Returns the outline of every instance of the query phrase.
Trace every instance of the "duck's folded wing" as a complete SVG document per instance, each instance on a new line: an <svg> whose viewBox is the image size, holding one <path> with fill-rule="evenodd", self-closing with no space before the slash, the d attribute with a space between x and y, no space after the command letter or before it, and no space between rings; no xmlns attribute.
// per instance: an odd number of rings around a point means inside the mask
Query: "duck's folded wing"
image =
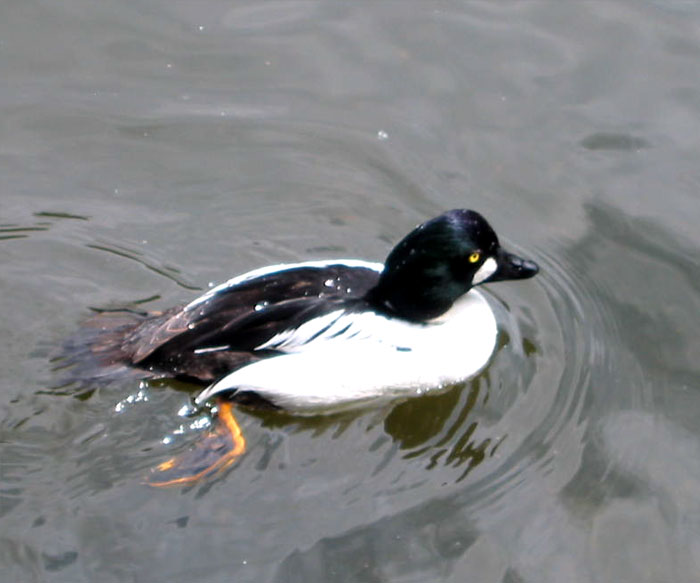
<svg viewBox="0 0 700 583"><path fill-rule="evenodd" d="M216 288L184 307L175 309L145 321L125 339L125 351L131 354L133 363L142 366L149 366L182 353L202 354L227 351L253 351L276 336L297 327L304 322L340 309L339 303L362 297L377 281L380 265L367 263L349 265L341 263L318 264L302 264L268 273L245 275Z"/></svg>
<svg viewBox="0 0 700 583"><path fill-rule="evenodd" d="M209 382L253 362L296 349L313 339L316 334L324 333L343 314L361 304L361 300L303 298L277 303L257 312L252 312L230 321L223 326L212 329L196 326L168 340L137 364L141 368L156 372Z"/></svg>

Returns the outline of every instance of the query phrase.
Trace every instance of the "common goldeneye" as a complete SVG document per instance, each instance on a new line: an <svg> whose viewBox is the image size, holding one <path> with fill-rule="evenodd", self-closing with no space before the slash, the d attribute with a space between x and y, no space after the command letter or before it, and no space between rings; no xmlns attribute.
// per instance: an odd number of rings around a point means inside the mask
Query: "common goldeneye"
<svg viewBox="0 0 700 583"><path fill-rule="evenodd" d="M117 326L100 319L83 355L90 354L92 377L111 376L128 368L147 378L176 377L210 385L195 398L200 405L216 397L220 422L212 433L214 442L183 459L175 458L158 466L157 473L177 476L151 479L153 485L185 484L231 463L246 447L232 412L232 403L280 408L300 414L351 407L380 398L418 394L472 377L485 367L496 345L497 323L489 304L474 287L489 282L533 277L538 271L537 264L502 250L494 230L478 212L455 208L416 227L391 251L384 264L345 259L277 265L248 272L212 289L188 304L157 314L129 315Z"/></svg>

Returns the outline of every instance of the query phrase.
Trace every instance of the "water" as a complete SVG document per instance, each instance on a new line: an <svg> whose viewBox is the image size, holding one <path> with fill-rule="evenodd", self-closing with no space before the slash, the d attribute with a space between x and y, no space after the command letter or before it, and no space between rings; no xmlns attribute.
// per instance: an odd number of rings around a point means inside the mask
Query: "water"
<svg viewBox="0 0 700 583"><path fill-rule="evenodd" d="M47 4L33 1L5 5L0 23L0 176L0 229L3 350L0 389L0 581L274 581L687 582L700 580L700 441L698 205L700 136L700 11L694 3L370 3L246 2L99 4L70 0ZM185 490L154 490L141 484L149 468L188 446L207 425L205 414L187 415L192 387L175 382L107 385L82 394L49 390L53 379L48 354L94 309L135 302L154 310L189 301L212 283L265 264L325 257L383 258L390 246L421 220L453 207L472 207L487 216L508 246L540 263L543 272L535 280L491 285L489 293L501 326L498 352L482 377L439 394L342 415L306 418L256 412L240 413L250 452L237 465L210 482Z"/></svg>

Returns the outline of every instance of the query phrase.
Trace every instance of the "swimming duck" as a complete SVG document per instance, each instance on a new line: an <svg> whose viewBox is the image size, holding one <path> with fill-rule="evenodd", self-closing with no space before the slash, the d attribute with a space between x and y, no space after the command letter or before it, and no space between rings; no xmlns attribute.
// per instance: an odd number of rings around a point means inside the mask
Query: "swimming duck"
<svg viewBox="0 0 700 583"><path fill-rule="evenodd" d="M143 377L176 377L209 385L195 398L198 405L216 399L219 422L211 434L211 442L185 457L172 459L155 469L156 475L178 477L150 479L151 485L187 484L230 464L245 450L245 441L233 414L233 404L279 408L300 414L343 409L379 399L418 394L472 377L485 367L496 345L497 323L488 302L474 287L489 282L530 278L539 271L536 264L503 250L493 229L478 212L455 208L414 228L389 254L384 264L348 259L315 261L271 266L236 276L185 305L156 314L128 314L125 322L113 325L100 321L88 345L92 371L102 368L107 376L128 368Z"/></svg>

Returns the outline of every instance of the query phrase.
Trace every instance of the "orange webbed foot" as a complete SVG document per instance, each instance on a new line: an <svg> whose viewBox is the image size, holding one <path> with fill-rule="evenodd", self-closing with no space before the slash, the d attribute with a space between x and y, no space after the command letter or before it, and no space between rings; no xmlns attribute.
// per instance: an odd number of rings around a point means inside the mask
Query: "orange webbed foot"
<svg viewBox="0 0 700 583"><path fill-rule="evenodd" d="M146 481L148 485L155 487L184 486L191 485L202 479L219 472L233 464L246 450L246 442L239 425L233 413L233 404L219 399L217 419L214 426L205 437L196 443L193 448L181 454L169 459L152 469Z"/></svg>

